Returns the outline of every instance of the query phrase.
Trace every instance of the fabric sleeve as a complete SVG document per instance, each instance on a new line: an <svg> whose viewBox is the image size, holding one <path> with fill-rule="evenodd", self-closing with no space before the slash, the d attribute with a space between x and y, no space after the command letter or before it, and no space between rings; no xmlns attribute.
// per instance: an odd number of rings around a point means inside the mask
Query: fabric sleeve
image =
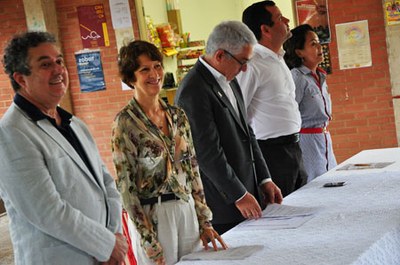
<svg viewBox="0 0 400 265"><path fill-rule="evenodd" d="M207 91L208 87L204 89L196 86L202 81L196 80L190 80L190 84L182 83L186 91L182 91L177 99L177 105L183 108L189 119L193 138L194 146L196 150L197 160L205 175L213 184L220 193L227 204L233 203L239 198L245 194L246 189L237 176L228 162L223 149L220 145L220 137L214 117L213 109L211 101L215 101L215 99L208 99L209 93Z"/></svg>
<svg viewBox="0 0 400 265"><path fill-rule="evenodd" d="M109 230L114 233L122 233L122 214L121 199L120 194L117 189L115 181L104 164L102 164L102 170L103 174L104 184L106 188L108 203L109 204L110 220L108 227Z"/></svg>
<svg viewBox="0 0 400 265"><path fill-rule="evenodd" d="M256 176L258 185L262 185L261 184L266 182L268 180L266 179L271 179L271 175L261 150L259 146L251 126L247 126L249 127L249 131L251 142L253 153Z"/></svg>
<svg viewBox="0 0 400 265"><path fill-rule="evenodd" d="M100 156L96 157L90 157L90 160L94 160L99 167L99 174L101 174L106 194L109 216L109 221L107 227L111 232L116 233L122 233L122 213L121 198L119 193L116 187L115 180L111 175L109 171ZM74 116L73 121L77 123L82 131L86 136L88 141L91 143L91 147L97 154L100 154L95 142L88 128L83 121ZM81 136L81 141L83 138ZM85 150L88 152L90 150Z"/></svg>
<svg viewBox="0 0 400 265"><path fill-rule="evenodd" d="M258 79L256 74L257 70L251 63L247 65L249 66L245 72L241 72L236 78L238 82L241 89L245 105L247 112L249 112L249 107L259 85Z"/></svg>
<svg viewBox="0 0 400 265"><path fill-rule="evenodd" d="M303 99L305 92L305 88L306 90L307 83L302 73L301 73L296 69L295 68L291 70L292 75L295 85L295 98L298 104L300 104Z"/></svg>
<svg viewBox="0 0 400 265"><path fill-rule="evenodd" d="M203 186L202 181L200 175L192 137L189 123L185 113L182 110L183 123L185 124L184 129L184 134L186 137L188 143L189 151L191 159L190 164L190 170L191 172L190 177L192 188L192 195L194 199L195 204L195 208L197 216L200 226L200 235L202 232L203 228L208 226L210 221L212 220L212 213L208 206L207 207Z"/></svg>

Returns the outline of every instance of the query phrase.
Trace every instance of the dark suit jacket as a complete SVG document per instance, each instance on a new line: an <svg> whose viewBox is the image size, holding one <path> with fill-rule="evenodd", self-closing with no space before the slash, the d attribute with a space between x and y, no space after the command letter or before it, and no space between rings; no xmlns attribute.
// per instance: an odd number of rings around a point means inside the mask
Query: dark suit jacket
<svg viewBox="0 0 400 265"><path fill-rule="evenodd" d="M184 109L189 119L207 202L213 213L213 224L222 224L239 222L244 219L234 204L247 191L259 198L256 185L262 180L270 176L267 166L251 129L246 122L246 113L240 88L236 80L232 81L232 88L236 97L240 115L237 115L229 100L211 73L199 60L185 77L178 89L175 100L176 104Z"/></svg>

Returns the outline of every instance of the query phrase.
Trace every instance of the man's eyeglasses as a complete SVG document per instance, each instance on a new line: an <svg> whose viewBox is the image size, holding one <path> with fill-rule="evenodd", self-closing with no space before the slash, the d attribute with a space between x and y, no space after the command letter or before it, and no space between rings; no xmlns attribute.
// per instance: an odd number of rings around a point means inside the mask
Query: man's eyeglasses
<svg viewBox="0 0 400 265"><path fill-rule="evenodd" d="M243 62L242 62L238 59L232 54L226 50L224 49L223 48L224 53L228 54L231 58L232 58L242 67L246 65L249 61L250 60L247 60Z"/></svg>

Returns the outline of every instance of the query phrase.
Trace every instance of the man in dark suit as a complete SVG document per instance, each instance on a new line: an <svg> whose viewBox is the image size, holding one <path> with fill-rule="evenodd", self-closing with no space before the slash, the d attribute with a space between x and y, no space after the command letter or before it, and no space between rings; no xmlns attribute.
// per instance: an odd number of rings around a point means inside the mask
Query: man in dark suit
<svg viewBox="0 0 400 265"><path fill-rule="evenodd" d="M213 213L213 226L221 234L233 227L245 219L259 218L261 214L261 208L262 198L259 193L259 189L263 194L265 203L281 203L282 199L281 191L272 181L267 167L251 128L246 123L246 113L240 88L235 78L238 73L247 69L247 63L251 57L256 40L252 32L243 23L236 21L225 21L216 26L207 41L206 52L184 78L178 89L175 102L185 110L190 122L195 148L203 182L207 202Z"/></svg>

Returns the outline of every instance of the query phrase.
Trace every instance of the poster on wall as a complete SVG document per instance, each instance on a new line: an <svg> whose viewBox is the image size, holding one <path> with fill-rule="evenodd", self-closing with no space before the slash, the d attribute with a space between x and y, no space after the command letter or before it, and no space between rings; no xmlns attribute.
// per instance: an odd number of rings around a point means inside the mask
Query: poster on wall
<svg viewBox="0 0 400 265"><path fill-rule="evenodd" d="M332 72L331 58L330 55L329 44L322 44L322 48L323 60L318 66L325 70L327 74L331 74Z"/></svg>
<svg viewBox="0 0 400 265"><path fill-rule="evenodd" d="M308 24L313 27L319 38L321 43L328 43L331 41L331 37L329 25L329 18L327 0L295 0L295 4L297 20L298 25L304 24Z"/></svg>
<svg viewBox="0 0 400 265"><path fill-rule="evenodd" d="M384 8L386 17L386 21L387 25L393 25L400 24L400 1L396 0L397 1L391 0L385 0Z"/></svg>
<svg viewBox="0 0 400 265"><path fill-rule="evenodd" d="M117 45L118 52L122 46L126 45L134 39L134 34L133 30L129 4L128 0L109 0L110 7L111 13L111 18L113 27L115 34Z"/></svg>
<svg viewBox="0 0 400 265"><path fill-rule="evenodd" d="M96 4L98 5L83 6L77 7L77 10L79 22L80 32L82 43L84 48L95 48L103 46L110 46L109 36L108 35L106 19L103 4Z"/></svg>
<svg viewBox="0 0 400 265"><path fill-rule="evenodd" d="M112 24L114 29L128 28L132 28L132 23L130 11L129 1L127 0L109 0L111 15Z"/></svg>
<svg viewBox="0 0 400 265"><path fill-rule="evenodd" d="M104 76L100 54L100 50L84 50L75 53L77 67L80 85L81 92L90 92L102 90L105 90L105 85Z"/></svg>
<svg viewBox="0 0 400 265"><path fill-rule="evenodd" d="M132 21L130 11L129 0L109 0L111 15L112 24L114 29L116 39L117 47L118 52L121 47L127 44L135 39L132 26ZM131 90L131 88L121 81L122 90Z"/></svg>
<svg viewBox="0 0 400 265"><path fill-rule="evenodd" d="M345 69L365 67L371 66L372 62L370 40L367 19L362 21L357 21L348 23L338 24L336 26L336 34L337 38L338 50L340 69Z"/></svg>

